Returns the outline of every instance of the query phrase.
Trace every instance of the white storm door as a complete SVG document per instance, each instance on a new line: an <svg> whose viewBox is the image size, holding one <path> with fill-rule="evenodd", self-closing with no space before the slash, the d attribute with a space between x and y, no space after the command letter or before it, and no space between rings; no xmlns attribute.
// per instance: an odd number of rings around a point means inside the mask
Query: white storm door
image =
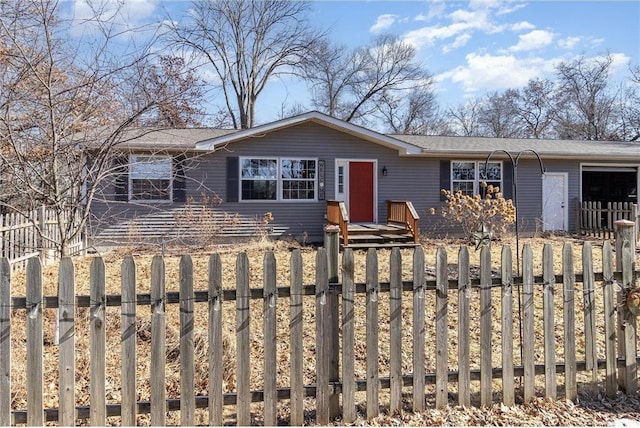
<svg viewBox="0 0 640 428"><path fill-rule="evenodd" d="M542 177L542 202L543 208L542 213L543 231L564 231L568 230L568 173L545 173Z"/></svg>

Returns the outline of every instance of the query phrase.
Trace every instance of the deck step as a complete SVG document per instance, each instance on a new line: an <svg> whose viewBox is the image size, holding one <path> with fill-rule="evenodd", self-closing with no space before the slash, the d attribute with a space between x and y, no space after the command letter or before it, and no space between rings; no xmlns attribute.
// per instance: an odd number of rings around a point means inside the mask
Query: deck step
<svg viewBox="0 0 640 428"><path fill-rule="evenodd" d="M390 234L386 233L381 235L380 236L387 240L400 240L405 241L410 240L412 241L414 239L412 235L407 233L401 234Z"/></svg>
<svg viewBox="0 0 640 428"><path fill-rule="evenodd" d="M407 229L404 225L394 224L384 224L361 223L357 224L348 224L348 245L343 245L343 248L361 249L376 248L412 248L419 244L414 243L414 236Z"/></svg>
<svg viewBox="0 0 640 428"><path fill-rule="evenodd" d="M416 247L420 245L412 242L388 242L384 243L351 243L343 247L344 248L358 249L381 248L412 248Z"/></svg>
<svg viewBox="0 0 640 428"><path fill-rule="evenodd" d="M349 238L350 241L384 241L384 237L380 235L374 235L372 234L368 235L363 234L359 235L350 235Z"/></svg>

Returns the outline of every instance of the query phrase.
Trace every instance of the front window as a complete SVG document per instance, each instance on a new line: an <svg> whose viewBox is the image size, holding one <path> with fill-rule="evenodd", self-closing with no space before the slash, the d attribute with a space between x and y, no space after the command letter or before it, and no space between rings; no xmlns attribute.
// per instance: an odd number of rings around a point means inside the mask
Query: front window
<svg viewBox="0 0 640 428"><path fill-rule="evenodd" d="M277 200L277 159L243 159L241 170L241 192L243 200Z"/></svg>
<svg viewBox="0 0 640 428"><path fill-rule="evenodd" d="M458 191L465 195L471 196L485 193L484 188L480 185L483 182L494 187L502 187L502 162L467 161L453 161L451 164L451 176L452 190L454 193Z"/></svg>
<svg viewBox="0 0 640 428"><path fill-rule="evenodd" d="M241 200L266 200L305 201L316 200L317 176L317 159L270 158L242 158L241 163Z"/></svg>
<svg viewBox="0 0 640 428"><path fill-rule="evenodd" d="M282 190L282 199L287 200L315 200L316 171L316 160L305 160L281 159L281 166Z"/></svg>
<svg viewBox="0 0 640 428"><path fill-rule="evenodd" d="M159 201L171 201L171 193L172 159L167 156L134 156L130 156L130 200Z"/></svg>

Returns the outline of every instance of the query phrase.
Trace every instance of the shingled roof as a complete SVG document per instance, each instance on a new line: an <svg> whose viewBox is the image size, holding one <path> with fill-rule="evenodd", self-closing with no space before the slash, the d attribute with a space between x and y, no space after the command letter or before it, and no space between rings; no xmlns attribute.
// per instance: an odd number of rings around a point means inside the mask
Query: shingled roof
<svg viewBox="0 0 640 428"><path fill-rule="evenodd" d="M411 135L391 134L383 134L331 117L319 112L313 111L289 118L280 120L244 130L209 128L139 128L128 130L121 137L118 147L131 150L214 150L218 145L232 143L239 140L308 122L313 122L348 133L372 142L397 149L404 155L451 158L457 156L474 157L483 157L493 151L507 151L513 155L533 149L541 156L558 159L577 158L584 160L607 160L640 162L640 142L532 139Z"/></svg>
<svg viewBox="0 0 640 428"><path fill-rule="evenodd" d="M158 129L133 129L124 133L120 139L119 148L128 149L140 149L187 150L194 149L198 142L215 138L235 132L237 131L233 129L201 128L160 128Z"/></svg>
<svg viewBox="0 0 640 428"><path fill-rule="evenodd" d="M607 159L616 160L629 160L640 162L640 142L596 141L574 140L522 139L475 137L420 136L416 135L396 135L389 136L414 145L421 148L424 155L448 157L464 155L465 156L485 156L490 152L496 150L505 150L512 154L528 150L535 150L538 154L547 158L573 158L601 160Z"/></svg>

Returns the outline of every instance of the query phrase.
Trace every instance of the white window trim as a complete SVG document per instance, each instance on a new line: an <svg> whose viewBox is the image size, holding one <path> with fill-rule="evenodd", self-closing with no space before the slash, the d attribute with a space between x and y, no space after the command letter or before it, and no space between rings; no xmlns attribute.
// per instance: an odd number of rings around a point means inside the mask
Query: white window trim
<svg viewBox="0 0 640 428"><path fill-rule="evenodd" d="M474 173L475 177L473 183L474 188L473 195L480 194L479 186L482 181L488 181L495 182L495 180L485 180L480 177L480 164L484 164L486 161L482 160L460 159L450 160L450 166L449 170L450 176L450 190L453 194L454 190L454 182L467 182L472 180L455 180L453 176L453 167L454 163L475 163ZM500 187L501 193L503 193L504 173L504 162L497 160L490 160L489 163L495 163L500 164Z"/></svg>
<svg viewBox="0 0 640 428"><path fill-rule="evenodd" d="M157 155L135 154L130 154L129 159L128 184L128 198L129 202L142 203L173 203L173 178L174 174L173 167L173 157L169 155ZM136 157L154 158L163 159L169 159L170 163L169 188L169 192L168 199L137 199L133 197L133 178L132 169L134 163L132 159Z"/></svg>
<svg viewBox="0 0 640 428"><path fill-rule="evenodd" d="M318 202L318 158L310 157L303 157L283 156L279 157L271 156L242 156L239 158L238 179L238 201L244 203L292 203L296 204L301 203L309 203ZM242 199L242 183L243 179L242 174L242 167L243 161L248 159L251 160L259 160L263 159L268 160L276 160L277 166L276 177L275 179L277 183L276 192L276 199L271 199L267 200L263 199ZM316 172L314 180L315 185L314 198L312 199L283 199L283 192L282 164L282 160L301 160L314 161L316 165Z"/></svg>

